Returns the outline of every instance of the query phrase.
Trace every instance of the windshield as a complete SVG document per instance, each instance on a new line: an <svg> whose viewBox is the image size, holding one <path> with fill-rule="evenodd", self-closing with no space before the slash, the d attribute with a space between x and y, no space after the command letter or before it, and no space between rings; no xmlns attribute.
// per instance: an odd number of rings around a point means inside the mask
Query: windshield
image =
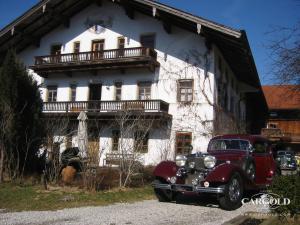
<svg viewBox="0 0 300 225"><path fill-rule="evenodd" d="M228 139L215 139L217 140L212 140L209 145L209 150L248 150L252 147L251 146L249 142L249 141L244 140Z"/></svg>
<svg viewBox="0 0 300 225"><path fill-rule="evenodd" d="M288 163L295 162L295 157L294 156L290 154L285 154L287 155L280 155L278 156L278 160L283 161L287 161Z"/></svg>

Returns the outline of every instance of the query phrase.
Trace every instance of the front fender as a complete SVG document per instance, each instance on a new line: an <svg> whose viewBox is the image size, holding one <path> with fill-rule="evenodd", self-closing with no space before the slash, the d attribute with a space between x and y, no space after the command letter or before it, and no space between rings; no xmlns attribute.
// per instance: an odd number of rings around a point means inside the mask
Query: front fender
<svg viewBox="0 0 300 225"><path fill-rule="evenodd" d="M157 165L153 173L155 177L159 177L164 179L167 180L171 177L174 176L176 176L176 172L177 172L179 168L174 161L163 161Z"/></svg>
<svg viewBox="0 0 300 225"><path fill-rule="evenodd" d="M225 164L221 164L216 167L211 171L208 174L205 180L209 182L216 182L227 183L230 179L232 175L235 172L239 172L242 176L243 174L241 168L233 164L223 163Z"/></svg>

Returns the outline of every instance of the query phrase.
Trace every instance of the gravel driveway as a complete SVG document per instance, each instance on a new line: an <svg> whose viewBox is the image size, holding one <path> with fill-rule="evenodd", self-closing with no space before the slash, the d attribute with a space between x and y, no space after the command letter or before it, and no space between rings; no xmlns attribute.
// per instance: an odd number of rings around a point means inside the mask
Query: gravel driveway
<svg viewBox="0 0 300 225"><path fill-rule="evenodd" d="M64 225L62 224L68 225L114 225L133 224L140 225L144 224L149 225L155 225L159 224L166 225L170 224L178 225L187 224L191 225L195 224L210 225L219 225L237 216L249 211L257 211L261 212L265 210L249 203L234 211L225 211L219 208L215 205L211 205L212 201L206 203L203 199L191 200L185 200L179 200L179 203L161 203L156 200L151 200L128 204L121 203L108 206L96 207L88 207L67 209L55 211L36 211L12 213L0 213L0 224L15 225Z"/></svg>

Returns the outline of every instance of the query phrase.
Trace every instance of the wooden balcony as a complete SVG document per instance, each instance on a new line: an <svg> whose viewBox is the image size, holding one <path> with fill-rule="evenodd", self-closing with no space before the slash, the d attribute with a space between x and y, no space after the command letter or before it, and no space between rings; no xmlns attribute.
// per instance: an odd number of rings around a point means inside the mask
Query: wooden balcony
<svg viewBox="0 0 300 225"><path fill-rule="evenodd" d="M50 115L71 115L78 116L79 112L84 111L89 115L96 116L113 116L120 112L127 112L133 115L137 114L152 115L168 115L169 104L161 100L128 100L124 101L87 101L65 102L45 102L43 105L43 113Z"/></svg>
<svg viewBox="0 0 300 225"><path fill-rule="evenodd" d="M261 133L261 134L269 139L269 140L274 141L288 142L298 144L300 144L300 133L294 132L293 133L284 131L282 129L278 128L262 128Z"/></svg>
<svg viewBox="0 0 300 225"><path fill-rule="evenodd" d="M272 141L280 141L280 140L284 141L288 141L290 140L292 135L291 133L284 132L283 133L281 129L277 128L262 128L261 133L262 135L266 137Z"/></svg>
<svg viewBox="0 0 300 225"><path fill-rule="evenodd" d="M157 52L150 48L140 47L135 48L114 49L99 51L84 52L64 54L55 55L37 56L35 58L35 65L29 67L41 75L46 77L50 74L48 73L61 72L70 74L73 71L105 70L106 69L119 69L123 70L129 68L149 68L152 72L159 64L157 61Z"/></svg>

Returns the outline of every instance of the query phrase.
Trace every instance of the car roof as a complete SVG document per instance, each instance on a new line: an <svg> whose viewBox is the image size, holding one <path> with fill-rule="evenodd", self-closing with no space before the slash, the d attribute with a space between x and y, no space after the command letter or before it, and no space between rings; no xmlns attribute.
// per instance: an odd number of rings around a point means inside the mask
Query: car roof
<svg viewBox="0 0 300 225"><path fill-rule="evenodd" d="M216 137L212 138L212 140L223 139L234 139L247 140L251 142L252 143L259 140L262 141L267 141L269 140L264 137L260 135L256 135L242 134L227 134L225 135L221 135L215 136Z"/></svg>

